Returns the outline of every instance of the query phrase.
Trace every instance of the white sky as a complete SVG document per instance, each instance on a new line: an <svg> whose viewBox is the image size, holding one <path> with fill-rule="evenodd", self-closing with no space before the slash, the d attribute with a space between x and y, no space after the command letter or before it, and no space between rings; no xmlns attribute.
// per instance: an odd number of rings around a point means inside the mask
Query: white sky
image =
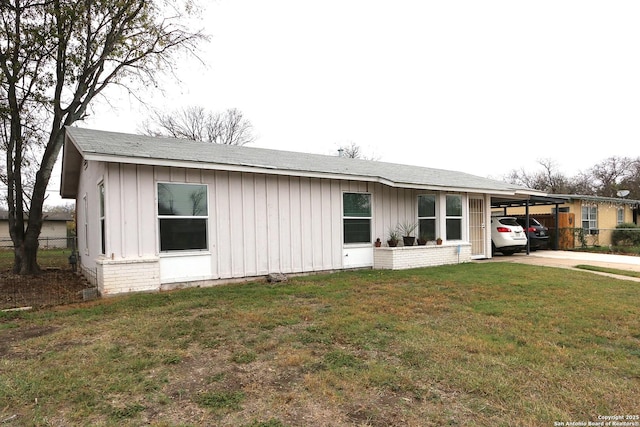
<svg viewBox="0 0 640 427"><path fill-rule="evenodd" d="M201 48L206 66L184 61L177 70L181 83L171 79L162 92L154 89L140 93L151 105L173 109L197 104L215 112L238 107L253 124L259 139L252 146L335 155L338 146L355 143L380 160L456 170L499 179L513 169L539 170L538 160L550 158L569 177L611 156L640 157L640 1L555 1L401 0L392 1L360 0L289 1L283 0L219 0L208 5L201 23L212 40ZM103 104L95 110L95 116L80 126L135 133L148 113L127 96L113 97L110 108Z"/></svg>

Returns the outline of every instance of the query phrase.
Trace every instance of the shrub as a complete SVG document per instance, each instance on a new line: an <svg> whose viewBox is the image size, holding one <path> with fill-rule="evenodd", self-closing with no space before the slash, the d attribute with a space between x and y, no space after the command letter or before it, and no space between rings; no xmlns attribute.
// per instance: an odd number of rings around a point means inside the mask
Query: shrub
<svg viewBox="0 0 640 427"><path fill-rule="evenodd" d="M612 241L613 245L618 246L640 246L640 227L632 223L623 223L618 225L612 234Z"/></svg>

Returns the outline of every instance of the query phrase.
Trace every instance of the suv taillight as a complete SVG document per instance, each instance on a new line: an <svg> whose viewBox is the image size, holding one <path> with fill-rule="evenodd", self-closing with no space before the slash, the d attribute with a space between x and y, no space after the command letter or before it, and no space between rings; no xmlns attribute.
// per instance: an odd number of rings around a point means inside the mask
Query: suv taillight
<svg viewBox="0 0 640 427"><path fill-rule="evenodd" d="M495 229L499 232L511 232L512 230L510 228L504 227L498 227Z"/></svg>

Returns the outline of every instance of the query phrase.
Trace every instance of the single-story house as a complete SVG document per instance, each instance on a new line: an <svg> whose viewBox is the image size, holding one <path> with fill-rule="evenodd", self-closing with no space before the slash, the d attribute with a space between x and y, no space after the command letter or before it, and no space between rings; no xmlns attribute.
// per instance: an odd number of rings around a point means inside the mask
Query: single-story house
<svg viewBox="0 0 640 427"><path fill-rule="evenodd" d="M628 223L639 225L638 218L638 211L640 207L640 200L570 194L553 194L556 205L529 206L529 215L537 219L551 229L555 229L556 214L559 218L558 224L561 238L560 249L568 249L583 246L609 246L612 242L612 233L619 224ZM502 213L510 215L525 215L525 207L510 207L505 209L496 209L493 213Z"/></svg>
<svg viewBox="0 0 640 427"><path fill-rule="evenodd" d="M49 213L45 212L43 215L43 220L39 242L41 249L56 248L64 248L71 247L72 243L69 239L67 233L67 223L73 220L72 214L64 212L53 212ZM8 211L0 211L0 248L13 248L13 243L9 234Z"/></svg>
<svg viewBox="0 0 640 427"><path fill-rule="evenodd" d="M76 200L78 248L81 268L95 270L99 291L104 295L126 292L160 290L183 286L198 286L277 273L291 274L359 268L404 268L462 262L491 256L490 209L492 197L527 198L541 192L460 172L348 158L152 137L70 127L66 128L60 196ZM419 233L432 240L440 236L445 243L437 245L433 241L424 246L390 247L386 244L389 230L404 222L419 223ZM383 243L380 248L373 244L378 238Z"/></svg>

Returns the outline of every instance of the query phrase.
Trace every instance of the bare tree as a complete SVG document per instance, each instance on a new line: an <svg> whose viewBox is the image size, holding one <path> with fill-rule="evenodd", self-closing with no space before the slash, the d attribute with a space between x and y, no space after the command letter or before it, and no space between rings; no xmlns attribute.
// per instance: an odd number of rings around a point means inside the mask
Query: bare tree
<svg viewBox="0 0 640 427"><path fill-rule="evenodd" d="M244 117L242 112L234 108L221 112L207 112L203 107L192 106L169 113L156 112L153 118L142 124L142 132L148 135L157 136L163 136L230 145L243 145L254 142L256 138L253 133L253 127L249 120Z"/></svg>
<svg viewBox="0 0 640 427"><path fill-rule="evenodd" d="M636 158L629 163L628 170L628 174L623 178L619 184L619 190L629 190L630 192L627 197L631 199L640 200L640 158Z"/></svg>
<svg viewBox="0 0 640 427"><path fill-rule="evenodd" d="M620 185L624 180L630 176L634 162L632 159L625 157L617 157L613 156L604 160L590 168L589 173L591 176L598 195L606 197L616 197L616 193L620 189Z"/></svg>
<svg viewBox="0 0 640 427"><path fill-rule="evenodd" d="M565 193L568 194L591 195L597 195L597 191L594 185L593 177L588 173L584 172L580 172L574 176L570 179L570 183L568 189Z"/></svg>
<svg viewBox="0 0 640 427"><path fill-rule="evenodd" d="M367 160L379 160L378 156L370 156L366 155L360 146L353 142L351 142L347 145L342 145L338 147L339 156L347 158L353 158Z"/></svg>
<svg viewBox="0 0 640 427"><path fill-rule="evenodd" d="M547 193L558 194L565 193L570 186L568 178L557 170L557 166L555 162L550 159L539 159L538 163L543 169L533 173L527 172L523 169L519 170L513 170L503 178L506 181L518 185L547 192Z"/></svg>
<svg viewBox="0 0 640 427"><path fill-rule="evenodd" d="M38 272L37 251L46 191L53 168L63 143L64 127L83 119L91 102L111 85L120 85L130 90L135 80L154 85L156 72L171 67L171 55L181 47L190 51L203 36L186 30L179 22L194 2L186 1L182 10L180 0L2 0L0 10L0 115L6 161L7 196L10 234L14 245L14 271L25 274ZM25 152L41 143L32 189L24 187ZM25 210L30 214L25 222Z"/></svg>

